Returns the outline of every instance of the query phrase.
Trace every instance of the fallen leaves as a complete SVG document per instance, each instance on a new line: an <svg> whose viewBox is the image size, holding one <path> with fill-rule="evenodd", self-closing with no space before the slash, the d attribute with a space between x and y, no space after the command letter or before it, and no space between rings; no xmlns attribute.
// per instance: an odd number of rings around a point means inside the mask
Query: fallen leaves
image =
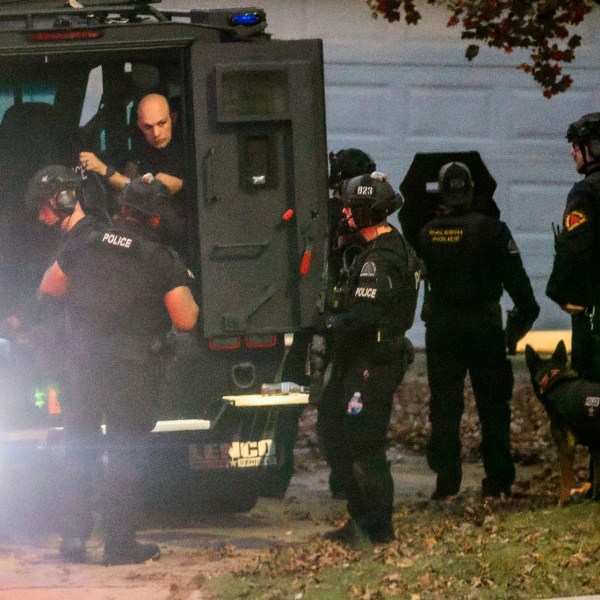
<svg viewBox="0 0 600 600"><path fill-rule="evenodd" d="M366 586L353 586L351 589L351 597L360 599L361 600L383 600L384 596L382 591L377 589L370 589L368 585Z"/></svg>
<svg viewBox="0 0 600 600"><path fill-rule="evenodd" d="M414 565L414 561L413 559L408 557L405 557L396 563L396 565L401 568L408 568L413 566Z"/></svg>
<svg viewBox="0 0 600 600"><path fill-rule="evenodd" d="M272 549L258 560L256 564L248 570L244 570L244 575L250 572L275 573L284 573L289 575L308 574L316 574L326 568L333 566L347 568L352 564L362 559L363 555L360 551L354 550L328 540L316 539L313 543Z"/></svg>
<svg viewBox="0 0 600 600"><path fill-rule="evenodd" d="M578 568L589 564L592 562L592 558L584 552L580 550L569 557L563 565L563 566L571 568Z"/></svg>
<svg viewBox="0 0 600 600"><path fill-rule="evenodd" d="M511 440L513 455L516 463L526 465L548 464L548 468L531 480L514 482L513 491L517 496L539 497L545 500L556 497L559 486L559 477L555 446L550 433L549 421L543 406L535 396L524 368L519 362L514 362L515 382L512 401ZM430 429L428 415L430 394L424 362L415 363L407 373L404 380L397 390L388 433L389 445L397 454L423 454L426 450ZM481 429L470 382L468 376L465 385L465 407L461 425L462 456L464 461L480 461ZM318 448L315 431L317 413L313 407L305 411L300 420L300 433L298 445L312 450L312 456L308 455L301 467L310 468L308 461L318 457ZM576 485L583 483L587 479L588 453L586 449L579 447L577 451ZM473 521L483 520L484 516L478 514L471 517Z"/></svg>
<svg viewBox="0 0 600 600"><path fill-rule="evenodd" d="M514 496L509 500L481 499L474 490L463 492L450 502L403 502L395 505L394 522L397 542L374 547L372 555L365 556L337 545L316 541L288 552L284 549L273 552L255 571L266 575L272 583L282 576L307 583L305 598L329 597L324 592L330 579L345 582L346 598L365 600L396 598L415 600L445 600L450 597L473 600L501 597L517 598L560 596L573 592L591 593L600 588L600 575L594 568L600 546L600 535L595 538L596 524L580 522L569 514L570 508L559 511L555 506L560 475L545 409L534 395L525 372L516 370L512 406L511 440L516 460L526 465L537 464L543 465L528 480L518 480L513 487ZM389 434L390 444L398 454L424 453L429 435L428 408L429 391L425 371L412 368L397 391ZM463 461L478 461L481 432L471 386L467 379L465 390L465 409L461 425ZM301 444L317 453L314 432L315 413L308 409L300 422ZM588 452L580 448L577 459L577 479L584 480L587 474ZM586 545L581 540L591 536L596 540ZM585 504L574 502L572 509L584 508ZM597 504L588 504L592 512ZM310 595L310 585L317 591Z"/></svg>

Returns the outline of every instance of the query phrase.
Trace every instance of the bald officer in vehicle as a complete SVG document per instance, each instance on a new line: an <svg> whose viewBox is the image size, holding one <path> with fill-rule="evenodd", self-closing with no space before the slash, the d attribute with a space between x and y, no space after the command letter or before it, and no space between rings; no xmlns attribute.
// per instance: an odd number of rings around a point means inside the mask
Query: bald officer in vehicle
<svg viewBox="0 0 600 600"><path fill-rule="evenodd" d="M181 156L174 156L174 147L172 143L177 145L173 138L173 124L178 118L171 110L168 100L162 95L154 93L145 96L139 101L137 109L137 125L148 147L142 147L140 161L143 172L152 172L156 179L165 185L173 196L182 190L184 183L183 178L179 164ZM88 171L96 172L107 179L111 186L121 189L130 181L130 177L118 171L113 167L106 164L92 152L82 151L79 155L80 165ZM154 166L155 170L142 168Z"/></svg>
<svg viewBox="0 0 600 600"><path fill-rule="evenodd" d="M191 274L174 251L159 242L155 232L160 222L159 209L170 196L164 184L150 177L136 178L124 188L121 200L121 215L116 223L90 230L69 238L55 261L44 274L39 290L43 294L65 297L68 320L67 344L69 353L71 399L64 412L67 478L61 505L63 509L61 554L65 560L78 563L86 560L86 542L93 529L90 501L94 491L93 483L101 448L107 448L101 513L105 539L103 562L108 565L141 563L159 557L161 550L154 544L139 544L134 537L141 501L141 473L149 435L155 424L160 368L157 352L171 327L188 332L195 327L199 311L189 286ZM105 447L101 431L101 423L106 424Z"/></svg>
<svg viewBox="0 0 600 600"><path fill-rule="evenodd" d="M174 127L180 116L172 110L166 97L160 94L153 93L145 96L139 101L137 108L137 126L143 137L138 148L134 148L134 158L125 161L119 172L114 166L108 165L92 152L82 151L79 156L80 164L85 170L97 173L104 178L113 189L122 190L132 177L150 173L159 181L164 184L173 198L161 208L161 223L159 230L162 240L175 247L181 255L185 252L186 222L183 150L178 128Z"/></svg>

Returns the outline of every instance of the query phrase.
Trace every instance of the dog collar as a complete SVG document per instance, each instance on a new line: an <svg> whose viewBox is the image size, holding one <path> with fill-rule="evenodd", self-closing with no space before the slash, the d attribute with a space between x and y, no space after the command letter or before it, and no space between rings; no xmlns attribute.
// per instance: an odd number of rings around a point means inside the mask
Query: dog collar
<svg viewBox="0 0 600 600"><path fill-rule="evenodd" d="M563 370L557 369L552 369L549 374L545 375L539 383L538 385L541 394L545 393L549 388L566 379L572 379L578 377L578 373L570 369Z"/></svg>

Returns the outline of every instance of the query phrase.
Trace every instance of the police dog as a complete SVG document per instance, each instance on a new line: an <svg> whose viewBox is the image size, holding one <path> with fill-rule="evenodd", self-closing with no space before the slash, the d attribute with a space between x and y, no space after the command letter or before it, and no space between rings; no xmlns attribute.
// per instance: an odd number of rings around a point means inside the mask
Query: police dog
<svg viewBox="0 0 600 600"><path fill-rule="evenodd" d="M551 432L558 450L561 473L559 503L560 507L569 499L573 480L573 467L576 444L588 446L591 455L593 468L592 479L592 495L595 500L600 499L600 383L583 379L572 369L567 368L567 351L564 343L561 339L550 359L544 359L529 345L525 346L526 362L530 372L533 389L547 411L550 420Z"/></svg>

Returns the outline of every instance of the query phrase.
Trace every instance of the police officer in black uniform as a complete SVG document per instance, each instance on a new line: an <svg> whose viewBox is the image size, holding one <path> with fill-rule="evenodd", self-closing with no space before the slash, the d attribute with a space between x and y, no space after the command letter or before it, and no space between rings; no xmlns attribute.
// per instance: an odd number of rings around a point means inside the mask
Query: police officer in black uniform
<svg viewBox="0 0 600 600"><path fill-rule="evenodd" d="M39 169L28 181L25 196L26 218L11 235L23 236L30 241L21 247L22 256L17 257L22 266L13 285L20 285L20 299L17 311L19 336L15 340L13 358L26 375L27 379L37 385L51 374L52 378L60 383L60 405L68 403L65 373L68 369L65 353L65 323L64 303L60 300L51 300L47 298L41 303L36 300L36 291L43 273L61 246L70 238L100 226L106 222L101 198L90 192L89 183L80 173L64 165L54 164ZM35 236L35 245L30 239Z"/></svg>
<svg viewBox="0 0 600 600"><path fill-rule="evenodd" d="M64 408L64 430L70 475L62 501L66 518L62 526L61 555L69 561L86 561L85 543L93 527L90 502L98 452L104 437L107 451L101 509L105 540L103 560L105 564L139 563L160 556L159 547L153 544L140 544L134 539L141 498L140 483L146 442L156 420L159 367L156 351L172 325L182 330L192 330L195 326L199 310L188 285L190 274L174 251L156 241L155 232L159 222L158 209L168 198L168 191L155 179L137 178L124 188L121 200L121 218L113 225L92 229L70 238L44 276L40 285L40 293L65 297L69 327L67 339L72 378L70 400ZM106 436L101 433L101 423L106 424Z"/></svg>
<svg viewBox="0 0 600 600"><path fill-rule="evenodd" d="M328 205L328 249L324 288L319 308L319 323L294 333L293 342L287 351L282 370L282 380L310 387L310 401L314 406L319 403L322 391L325 370L330 358L331 350L325 339L324 316L336 310L338 291L347 279L346 266L350 257L364 242L356 232L350 232L341 211L341 189L343 180L373 172L376 168L375 162L365 151L355 148L347 148L329 154L330 171L328 183L333 195ZM304 407L300 407L295 411L289 411L278 422L274 440L278 455L278 470L272 469L265 474L261 490L261 496L280 498L284 495L294 471L293 453L298 433L298 421ZM344 498L343 482L332 470L329 481L332 497Z"/></svg>
<svg viewBox="0 0 600 600"><path fill-rule="evenodd" d="M584 178L573 186L568 195L564 212L562 229L556 237L554 263L545 294L571 315L572 329L572 348L571 365L582 377L600 381L600 112L585 115L568 127L567 139L572 145L571 153L576 169Z"/></svg>
<svg viewBox="0 0 600 600"><path fill-rule="evenodd" d="M439 173L440 204L436 216L421 229L417 237L415 250L424 261L430 288L426 325L426 348L429 384L431 392L430 407L431 434L427 454L428 464L437 475L437 486L431 498L439 500L459 493L462 478L460 424L464 406L464 381L468 370L471 379L482 430L482 452L486 477L482 483L484 496L509 495L515 474L510 445L509 432L511 413L509 404L512 394L513 380L512 369L506 353L506 338L512 339L514 345L529 329L540 312L517 247L506 224L499 220L470 209L473 196L473 182L468 167L462 163L452 162L443 166ZM506 337L503 328L500 301L505 289L516 305L507 324Z"/></svg>
<svg viewBox="0 0 600 600"><path fill-rule="evenodd" d="M331 378L325 388L322 401L318 408L317 430L320 445L331 468L343 477L350 519L345 526L326 535L328 539L351 543L365 536L373 543L385 543L395 538L392 524L393 482L386 454L387 434L394 393L413 357L412 345L403 335L413 322L419 283L419 261L405 239L385 218L400 208L400 199L382 174L375 172L345 181L342 188L343 212L351 229L359 232L366 245L352 263L343 310L327 319L327 326L333 335L334 341Z"/></svg>

